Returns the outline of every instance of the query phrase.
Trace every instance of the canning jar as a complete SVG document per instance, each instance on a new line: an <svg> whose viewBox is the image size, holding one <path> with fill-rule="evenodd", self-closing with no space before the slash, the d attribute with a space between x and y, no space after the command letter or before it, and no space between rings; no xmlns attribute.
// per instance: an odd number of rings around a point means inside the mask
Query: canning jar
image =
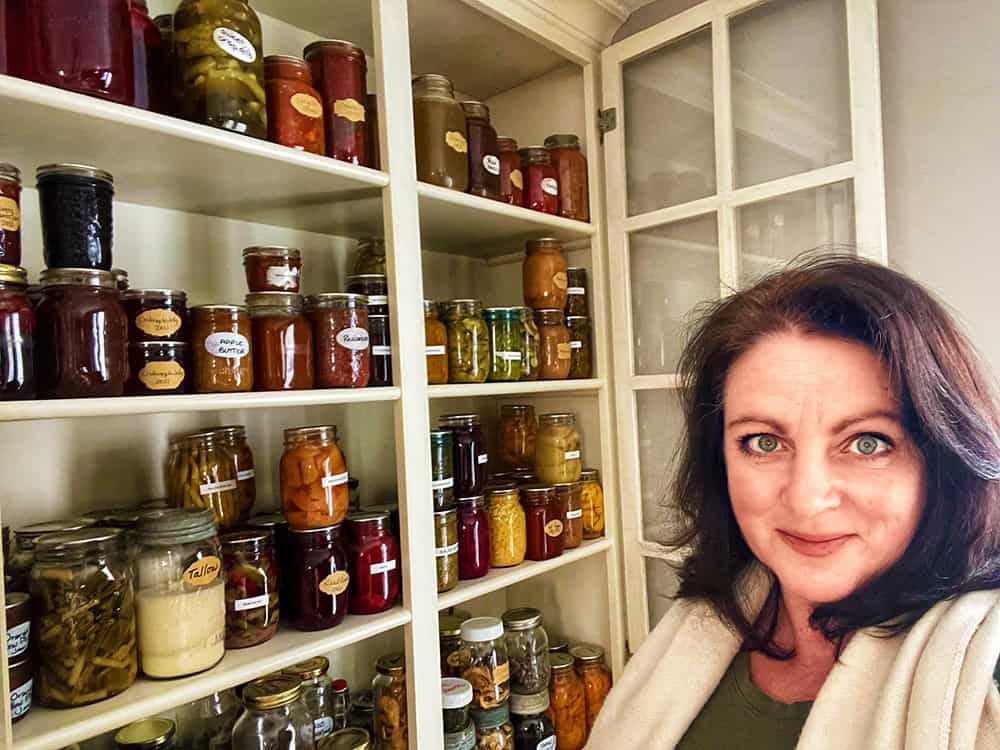
<svg viewBox="0 0 1000 750"><path fill-rule="evenodd" d="M408 732L405 657L400 652L381 656L376 663L376 675L372 682L375 704L374 727L374 738L376 750L405 750L408 746Z"/></svg>
<svg viewBox="0 0 1000 750"><path fill-rule="evenodd" d="M367 299L369 315L387 315L389 311L388 306L388 291L387 276L383 273L367 273L363 274L353 274L347 277L346 286L348 292L365 296Z"/></svg>
<svg viewBox="0 0 1000 750"><path fill-rule="evenodd" d="M221 537L222 560L225 577L226 611L226 627L225 648L230 649L246 648L270 640L277 631L279 615L278 567L272 534L265 531L239 531L226 534Z"/></svg>
<svg viewBox="0 0 1000 750"><path fill-rule="evenodd" d="M316 362L316 386L322 388L345 387L366 387L370 378L370 338L368 330L368 318L367 299L362 295L347 293L328 293L306 298L306 312L313 324Z"/></svg>
<svg viewBox="0 0 1000 750"><path fill-rule="evenodd" d="M291 551L290 534L287 521L280 512L259 513L251 517L247 522L247 528L264 531L271 535L276 553L276 559L278 571L279 601L286 612L290 611L291 593L291 575L286 573L291 569Z"/></svg>
<svg viewBox="0 0 1000 750"><path fill-rule="evenodd" d="M293 247L270 245L246 247L242 252L243 264L248 287L250 293L263 292L285 292L298 293L300 288L301 263L301 252Z"/></svg>
<svg viewBox="0 0 1000 750"><path fill-rule="evenodd" d="M230 747L232 731L240 710L240 702L232 688L218 692L212 693L202 698L180 706L175 711L175 716L178 727L177 742L180 747L195 750L211 750ZM145 750L155 750L149 747Z"/></svg>
<svg viewBox="0 0 1000 750"><path fill-rule="evenodd" d="M36 395L34 345L36 324L34 311L26 293L27 285L27 272L22 268L0 263L0 400L33 399Z"/></svg>
<svg viewBox="0 0 1000 750"><path fill-rule="evenodd" d="M533 406L524 404L505 404L501 406L499 431L500 441L498 452L500 464L507 470L512 471L534 468L535 460L535 443L537 431L537 423Z"/></svg>
<svg viewBox="0 0 1000 750"><path fill-rule="evenodd" d="M526 557L526 516L519 499L519 491L515 484L494 487L488 494L488 506L490 533L490 563L492 567L510 567L520 564Z"/></svg>
<svg viewBox="0 0 1000 750"><path fill-rule="evenodd" d="M42 535L81 530L95 524L88 518L76 518L34 524L15 529L13 535L13 544L9 554L4 557L5 591L29 592L30 575L34 560L34 552L37 541Z"/></svg>
<svg viewBox="0 0 1000 750"><path fill-rule="evenodd" d="M331 685L331 700L333 724L333 728L335 733L347 728L347 719L349 707L349 699L348 684L346 680L340 678L333 681Z"/></svg>
<svg viewBox="0 0 1000 750"><path fill-rule="evenodd" d="M425 74L412 79L417 179L421 181L464 192L469 188L469 161L466 118L463 108L454 98L452 82L445 76L433 74Z"/></svg>
<svg viewBox="0 0 1000 750"><path fill-rule="evenodd" d="M245 425L232 425L211 429L208 433L219 437L230 451L235 462L237 485L237 501L240 514L241 522L249 517L256 500L256 474L253 453L247 441Z"/></svg>
<svg viewBox="0 0 1000 750"><path fill-rule="evenodd" d="M196 392L231 392L250 391L253 387L253 361L251 339L252 334L249 313L245 307L232 305L204 305L191 308L193 357L195 372L194 384Z"/></svg>
<svg viewBox="0 0 1000 750"><path fill-rule="evenodd" d="M173 13L165 13L153 17L153 23L159 32L161 43L158 47L150 49L153 56L152 69L154 77L151 85L154 111L169 115L174 115L176 108L174 97Z"/></svg>
<svg viewBox="0 0 1000 750"><path fill-rule="evenodd" d="M227 529L239 525L249 516L255 494L255 478L250 476L241 487L240 464L234 439L225 433L209 431L185 436L172 442L166 464L166 481L168 497L174 508L209 509L220 528ZM253 479L254 488L247 487Z"/></svg>
<svg viewBox="0 0 1000 750"><path fill-rule="evenodd" d="M514 741L517 748L530 748L534 750L556 750L556 737L554 723L547 714L549 707L549 696L547 687L534 694L511 694L510 708L514 729Z"/></svg>
<svg viewBox="0 0 1000 750"><path fill-rule="evenodd" d="M593 365L591 323L589 318L576 316L566 317L566 322L570 335L570 348L571 352L569 378L574 379L591 378Z"/></svg>
<svg viewBox="0 0 1000 750"><path fill-rule="evenodd" d="M341 535L342 526L335 525L316 529L289 529L289 562L286 570L288 591L285 608L294 627L308 631L332 628L340 624L347 613L351 577L348 572L348 562Z"/></svg>
<svg viewBox="0 0 1000 750"><path fill-rule="evenodd" d="M375 274L386 275L387 271L386 264L386 251L384 239L379 238L367 238L359 241L352 268L352 274L358 275L365 274Z"/></svg>
<svg viewBox="0 0 1000 750"><path fill-rule="evenodd" d="M130 395L162 395L186 393L191 379L189 371L189 345L178 341L145 341L129 345L129 378L125 392Z"/></svg>
<svg viewBox="0 0 1000 750"><path fill-rule="evenodd" d="M477 579L486 575L490 566L490 535L489 520L483 495L459 498L457 515L458 549L458 575L461 580Z"/></svg>
<svg viewBox="0 0 1000 750"><path fill-rule="evenodd" d="M493 381L519 381L521 376L523 332L519 307L502 307L500 308L488 308L483 311L483 317L489 327L491 359L488 380Z"/></svg>
<svg viewBox="0 0 1000 750"><path fill-rule="evenodd" d="M36 368L39 396L52 398L66 398L122 395L127 377L127 322L112 275L106 271L67 268L42 271L43 298L37 309Z"/></svg>
<svg viewBox="0 0 1000 750"><path fill-rule="evenodd" d="M312 723L314 739L317 742L334 731L333 705L333 683L328 675L329 661L325 656L317 656L286 668L283 673L298 679L301 684L301 696L309 718Z"/></svg>
<svg viewBox="0 0 1000 750"><path fill-rule="evenodd" d="M515 750L513 727L510 721L508 701L493 708L484 710L473 708L472 713L474 723L476 728L477 750L483 750L487 747L491 750Z"/></svg>
<svg viewBox="0 0 1000 750"><path fill-rule="evenodd" d="M491 357L488 327L482 316L480 300L471 299L450 300L446 305L445 312L448 334L449 378L451 383L481 383L486 381L490 371Z"/></svg>
<svg viewBox="0 0 1000 750"><path fill-rule="evenodd" d="M585 745L588 733L584 687L582 682L574 669L574 659L568 653L550 654L551 670L552 674L549 687L550 714L556 727L557 747L561 750L581 750Z"/></svg>
<svg viewBox="0 0 1000 750"><path fill-rule="evenodd" d="M371 688L352 691L347 719L347 728L357 728L366 731L370 737L374 737L374 694Z"/></svg>
<svg viewBox="0 0 1000 750"><path fill-rule="evenodd" d="M140 720L127 725L118 730L114 736L114 744L117 750L172 750L176 747L175 738L177 727L174 721L162 718L154 718Z"/></svg>
<svg viewBox="0 0 1000 750"><path fill-rule="evenodd" d="M540 415L538 433L536 439L536 474L542 482L556 483L561 482L575 482L579 480L582 468L581 459L581 438L576 426L576 416L571 413L555 413Z"/></svg>
<svg viewBox="0 0 1000 750"><path fill-rule="evenodd" d="M561 241L553 238L544 238L526 242L526 254L522 267L523 292L525 304L533 309L554 308L562 311L567 301L567 266Z"/></svg>
<svg viewBox="0 0 1000 750"><path fill-rule="evenodd" d="M424 318L426 363L428 384L447 384L449 377L448 336L447 326L439 319L437 304L430 300L424 300Z"/></svg>
<svg viewBox="0 0 1000 750"><path fill-rule="evenodd" d="M453 656L454 660L461 665L462 677L472 684L474 690L473 707L480 709L491 709L505 703L509 695L510 685L509 661L502 620L490 617L479 617L466 620L462 625L462 649Z"/></svg>
<svg viewBox="0 0 1000 750"><path fill-rule="evenodd" d="M163 111L162 107L158 108L153 107L154 87L158 82L154 65L163 42L158 29L150 18L146 0L130 0L130 15L133 61L133 102L134 106L148 110ZM157 105L161 103L157 97Z"/></svg>
<svg viewBox="0 0 1000 750"><path fill-rule="evenodd" d="M256 679L243 689L242 697L244 708L233 729L231 750L314 750L313 727L301 696L301 685L297 678L289 675L279 674Z"/></svg>
<svg viewBox="0 0 1000 750"><path fill-rule="evenodd" d="M21 262L21 210L20 206L22 187L20 171L16 166L8 163L0 163L0 264L19 266Z"/></svg>
<svg viewBox="0 0 1000 750"><path fill-rule="evenodd" d="M19 659L9 660L8 665L9 702L11 719L14 724L22 719L30 711L32 704L34 673L32 662L28 655Z"/></svg>
<svg viewBox="0 0 1000 750"><path fill-rule="evenodd" d="M264 84L261 25L255 12L245 0L182 0L174 15L174 57L175 91L179 115L186 119L263 139L267 136L267 114Z"/></svg>
<svg viewBox="0 0 1000 750"><path fill-rule="evenodd" d="M582 493L582 482L570 482L568 483L558 483L554 485L557 496L565 508L565 522L563 538L564 550L578 547L583 542Z"/></svg>
<svg viewBox="0 0 1000 750"><path fill-rule="evenodd" d="M442 715L445 750L474 750L476 746L475 727L470 717L469 708L473 698L472 686L465 679L444 677L441 681Z"/></svg>
<svg viewBox="0 0 1000 750"><path fill-rule="evenodd" d="M6 641L7 656L9 663L14 663L27 655L30 643L31 603L29 593L10 591L5 593Z"/></svg>
<svg viewBox="0 0 1000 750"><path fill-rule="evenodd" d="M542 616L539 610L532 608L519 608L506 611L502 617L510 667L511 691L516 694L534 694L546 690L549 683L550 672L547 634L542 624Z"/></svg>
<svg viewBox="0 0 1000 750"><path fill-rule="evenodd" d="M582 154L579 136L571 134L558 134L547 137L544 142L552 164L556 170L559 190L559 214L566 218L589 222L589 189L586 157Z"/></svg>
<svg viewBox="0 0 1000 750"><path fill-rule="evenodd" d="M593 727L598 717L599 713L612 686L612 675L604 661L604 649L599 646L587 644L579 644L570 648L570 655L575 659L575 670L583 684L586 708L588 734Z"/></svg>
<svg viewBox="0 0 1000 750"><path fill-rule="evenodd" d="M304 57L312 72L312 77L322 102L326 143L326 155L335 159L363 166L368 163L366 121L366 80L367 66L364 50L350 42L337 40L322 40L308 44L304 51Z"/></svg>
<svg viewBox="0 0 1000 750"><path fill-rule="evenodd" d="M130 289L121 293L121 303L128 319L130 344L153 341L176 341L185 342L189 341L187 302L187 294L181 290L163 289Z"/></svg>
<svg viewBox="0 0 1000 750"><path fill-rule="evenodd" d="M455 504L454 499L453 440L451 430L435 430L430 432L430 436L432 479L431 485L433 498L433 505L435 511L453 508Z"/></svg>
<svg viewBox="0 0 1000 750"><path fill-rule="evenodd" d="M113 202L114 186L111 174L91 166L71 164L49 164L38 168L36 173L45 265L50 269L59 268L91 269L109 271L112 267L113 219Z"/></svg>
<svg viewBox="0 0 1000 750"><path fill-rule="evenodd" d="M605 504L603 491L600 481L598 469L583 468L580 475L581 489L581 504L584 539L595 539L603 536L605 528Z"/></svg>
<svg viewBox="0 0 1000 750"><path fill-rule="evenodd" d="M559 193L558 174L551 161L548 151L543 147L520 148L518 154L520 158L524 184L523 195L523 204L526 208L554 215L559 214Z"/></svg>
<svg viewBox="0 0 1000 750"><path fill-rule="evenodd" d="M317 155L325 154L326 144L324 132L323 108L318 93L314 87L312 74L304 59L286 55L271 55L264 58L263 65L267 111L268 141Z"/></svg>
<svg viewBox="0 0 1000 750"><path fill-rule="evenodd" d="M461 637L461 626L464 620L460 616L439 612L439 639L441 674L445 677L458 677L461 672L460 664L457 660L452 660L452 655L460 651L462 646Z"/></svg>
<svg viewBox="0 0 1000 750"><path fill-rule="evenodd" d="M90 704L121 693L133 683L137 674L136 621L133 582L121 530L91 528L40 537L35 548L30 587L34 609L35 653L38 660L34 695L40 704L60 708ZM65 664L76 665L71 671Z"/></svg>
<svg viewBox="0 0 1000 750"><path fill-rule="evenodd" d="M551 655L557 653L562 653L569 654L569 649L568 642L564 637L552 634L549 638L550 643L549 647L550 661L551 663Z"/></svg>
<svg viewBox="0 0 1000 750"><path fill-rule="evenodd" d="M17 44L12 35L8 47L8 72L14 76L128 105L134 103L133 48L129 0L93 0L85 4L76 0L7 0L6 5L6 23L9 30L17 30Z"/></svg>
<svg viewBox="0 0 1000 750"><path fill-rule="evenodd" d="M565 316L578 316L585 317L589 316L587 269L582 267L567 267L566 271L567 277L567 300L565 308Z"/></svg>
<svg viewBox="0 0 1000 750"><path fill-rule="evenodd" d="M389 316L382 314L369 316L369 329L371 349L371 357L369 386L376 387L391 386L393 382L392 369L392 349Z"/></svg>
<svg viewBox="0 0 1000 750"><path fill-rule="evenodd" d="M535 311L535 318L538 328L540 339L540 360L539 375L540 379L547 380L565 379L569 376L572 354L569 329L565 325L564 316L561 309L541 309Z"/></svg>
<svg viewBox="0 0 1000 750"><path fill-rule="evenodd" d="M498 147L500 167L499 184L499 200L508 204L518 206L523 206L523 178L521 170L521 164L516 140L509 137L498 137L497 141Z"/></svg>
<svg viewBox="0 0 1000 750"><path fill-rule="evenodd" d="M438 511L434 513L434 528L437 586L438 593L450 590L457 585L459 578L459 549L457 523L457 511L453 509Z"/></svg>
<svg viewBox="0 0 1000 750"><path fill-rule="evenodd" d="M296 293L278 292L260 292L249 294L245 300L251 320L252 344L254 371L254 385L257 390L266 391L311 389L314 385L313 338L312 324L302 311L302 297Z"/></svg>
<svg viewBox="0 0 1000 750"><path fill-rule="evenodd" d="M386 512L367 511L354 514L348 517L349 540L348 561L352 584L350 592L349 611L353 614L373 614L387 610L394 605L400 589L400 572L398 564L398 543L389 530L390 515Z"/></svg>
<svg viewBox="0 0 1000 750"><path fill-rule="evenodd" d="M284 451L279 465L281 508L292 529L305 529L322 528L339 524L346 515L349 501L348 481L349 477L344 456L339 446L335 426L316 426L286 429L284 433Z"/></svg>
<svg viewBox="0 0 1000 750"><path fill-rule="evenodd" d="M469 175L467 193L495 200L499 199L499 186L500 164L496 130L490 123L490 111L486 105L477 101L462 101L461 106L465 114L466 122Z"/></svg>
<svg viewBox="0 0 1000 750"><path fill-rule="evenodd" d="M526 558L535 561L544 561L560 556L564 551L565 509L561 501L557 497L553 486L541 484L524 486L520 490L521 498L526 514L527 545Z"/></svg>
<svg viewBox="0 0 1000 750"><path fill-rule="evenodd" d="M139 650L143 672L153 678L174 678L197 673L214 666L224 655L226 630L226 603L225 582L214 516L209 510L188 508L151 512L141 518L136 532L139 548L135 559L136 581L136 602Z"/></svg>
<svg viewBox="0 0 1000 750"><path fill-rule="evenodd" d="M521 307L520 310L523 333L521 381L532 381L538 379L540 371L541 342L540 333L534 317L534 311L529 307Z"/></svg>
<svg viewBox="0 0 1000 750"><path fill-rule="evenodd" d="M453 467L455 474L455 485L454 492L457 497L464 497L482 494L486 478L486 466L488 462L488 453L479 418L477 414L449 414L440 417L439 424L441 428L450 430L453 434Z"/></svg>

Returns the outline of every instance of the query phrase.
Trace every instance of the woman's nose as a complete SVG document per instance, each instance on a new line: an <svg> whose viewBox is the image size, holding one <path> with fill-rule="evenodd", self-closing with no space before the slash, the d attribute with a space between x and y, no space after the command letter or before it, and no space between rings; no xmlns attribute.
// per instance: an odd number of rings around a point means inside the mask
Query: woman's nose
<svg viewBox="0 0 1000 750"><path fill-rule="evenodd" d="M790 473L784 491L784 501L792 511L803 518L811 518L825 511L838 507L841 501L840 493L833 480L833 471L826 456L817 450L816 452L800 452L796 454L790 466Z"/></svg>

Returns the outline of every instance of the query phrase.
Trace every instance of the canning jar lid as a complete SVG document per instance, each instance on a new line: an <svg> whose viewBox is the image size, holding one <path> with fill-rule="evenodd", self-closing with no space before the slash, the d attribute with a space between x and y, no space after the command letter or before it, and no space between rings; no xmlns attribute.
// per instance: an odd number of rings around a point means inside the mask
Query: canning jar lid
<svg viewBox="0 0 1000 750"><path fill-rule="evenodd" d="M565 319L567 324L570 324L571 321L583 321L588 324L590 320L588 316L566 316Z"/></svg>
<svg viewBox="0 0 1000 750"><path fill-rule="evenodd" d="M374 691L370 688L366 688L352 693L349 703L351 710L357 710L364 713L372 713L374 710Z"/></svg>
<svg viewBox="0 0 1000 750"><path fill-rule="evenodd" d="M540 423L543 422L547 424L575 424L576 420L576 415L573 413L548 413L539 416L538 418Z"/></svg>
<svg viewBox="0 0 1000 750"><path fill-rule="evenodd" d="M21 267L5 264L0 264L0 282L5 283L17 284L27 286L28 279L27 270Z"/></svg>
<svg viewBox="0 0 1000 750"><path fill-rule="evenodd" d="M355 511L348 514L346 518L348 522L354 523L383 522L388 521L390 517L390 513L386 511L366 510L368 511Z"/></svg>
<svg viewBox="0 0 1000 750"><path fill-rule="evenodd" d="M113 289L117 288L114 276L110 271L78 268L50 268L42 271L40 275L40 282L42 287L58 286L62 285L83 286Z"/></svg>
<svg viewBox="0 0 1000 750"><path fill-rule="evenodd" d="M8 163L0 163L0 181L14 182L20 185L21 175L19 168L12 164Z"/></svg>
<svg viewBox="0 0 1000 750"><path fill-rule="evenodd" d="M281 674L257 679L243 689L243 700L247 707L266 710L278 708L294 702L299 698L301 691L301 682L294 677L288 675Z"/></svg>
<svg viewBox="0 0 1000 750"><path fill-rule="evenodd" d="M549 646L548 650L550 654L557 653L564 653L568 652L568 642L564 637L556 635L549 634Z"/></svg>
<svg viewBox="0 0 1000 750"><path fill-rule="evenodd" d="M44 178L55 177L82 177L106 182L112 187L114 181L112 175L108 172L92 166L68 163L50 164L39 166L36 171L36 179L40 181Z"/></svg>
<svg viewBox="0 0 1000 750"><path fill-rule="evenodd" d="M515 631L532 629L541 625L542 621L542 614L538 609L532 608L517 608L509 610L502 615L502 620L506 629Z"/></svg>
<svg viewBox="0 0 1000 750"><path fill-rule="evenodd" d="M131 528L135 526L143 512L140 508L122 507L112 507L94 510L85 514L84 518L92 521L95 526L100 526L118 528Z"/></svg>
<svg viewBox="0 0 1000 750"><path fill-rule="evenodd" d="M521 499L523 503L530 504L541 504L550 500L553 496L555 491L553 486L549 484L532 484L520 486Z"/></svg>
<svg viewBox="0 0 1000 750"><path fill-rule="evenodd" d="M468 505L474 507L485 503L485 495L479 494L481 495L474 495L456 498L459 505Z"/></svg>
<svg viewBox="0 0 1000 750"><path fill-rule="evenodd" d="M264 532L244 530L228 532L220 536L220 542L223 548L249 546L264 544L266 545L271 543L272 539L270 532Z"/></svg>
<svg viewBox="0 0 1000 750"><path fill-rule="evenodd" d="M296 260L300 258L300 250L290 246L270 245L252 246L243 249L242 254L245 261L249 257L257 256L280 257Z"/></svg>
<svg viewBox="0 0 1000 750"><path fill-rule="evenodd" d="M60 520L38 523L19 528L14 530L16 541L19 547L26 545L33 548L35 540L43 535L81 530L93 525L93 522L86 518L76 518L74 519Z"/></svg>
<svg viewBox="0 0 1000 750"><path fill-rule="evenodd" d="M346 284L349 285L353 282L356 281L364 282L387 283L387 274L369 273L349 274L346 279Z"/></svg>
<svg viewBox="0 0 1000 750"><path fill-rule="evenodd" d="M142 342L133 342L128 345L131 347L135 347L141 350L155 349L164 347L168 348L177 349L183 351L187 349L189 345L187 342L177 341L144 341Z"/></svg>
<svg viewBox="0 0 1000 750"><path fill-rule="evenodd" d="M257 292L249 293L246 297L246 306L251 313L273 308L289 309L296 312L301 311L303 304L302 294L290 292Z"/></svg>
<svg viewBox="0 0 1000 750"><path fill-rule="evenodd" d="M464 619L460 617L443 613L439 613L439 635L447 637L461 637L461 629Z"/></svg>
<svg viewBox="0 0 1000 750"><path fill-rule="evenodd" d="M485 486L486 494L490 497L501 494L506 495L517 490L519 486L515 481L492 480Z"/></svg>
<svg viewBox="0 0 1000 750"><path fill-rule="evenodd" d="M562 652L552 652L550 649L549 659L552 672L562 672L573 668L575 661L573 657L566 653Z"/></svg>
<svg viewBox="0 0 1000 750"><path fill-rule="evenodd" d="M458 413L443 415L439 418L439 425L443 427L466 426L477 425L481 422L479 415L474 413Z"/></svg>
<svg viewBox="0 0 1000 750"><path fill-rule="evenodd" d="M578 644L569 649L569 654L578 662L583 664L601 662L604 657L604 649L598 645L588 644Z"/></svg>
<svg viewBox="0 0 1000 750"><path fill-rule="evenodd" d="M155 546L167 546L210 539L216 535L214 512L208 509L184 508L174 508L165 510L151 511L140 518L136 531L138 540L141 544Z"/></svg>
<svg viewBox="0 0 1000 750"><path fill-rule="evenodd" d="M127 290L122 293L122 300L138 299L143 300L149 298L170 298L175 299L180 302L186 302L187 295L185 291L173 289L141 289L136 288ZM116 271L111 272L116 274Z"/></svg>
<svg viewBox="0 0 1000 750"><path fill-rule="evenodd" d="M498 150L501 152L516 152L518 147L517 141L514 138L505 136L498 136L497 140L498 146Z"/></svg>
<svg viewBox="0 0 1000 750"><path fill-rule="evenodd" d="M306 426L284 429L284 438L285 444L305 440L316 439L326 441L334 441L338 438L336 425L318 425L314 426Z"/></svg>
<svg viewBox="0 0 1000 750"><path fill-rule="evenodd" d="M7 625L8 629L19 623L15 623L12 618L12 610L23 606L29 603L30 599L29 594L22 592L7 592L5 595L5 609L7 620Z"/></svg>
<svg viewBox="0 0 1000 750"><path fill-rule="evenodd" d="M413 78L411 83L414 96L432 96L436 95L445 97L450 99L454 99L454 88L451 80L445 76L438 74L423 74Z"/></svg>
<svg viewBox="0 0 1000 750"><path fill-rule="evenodd" d="M317 741L317 750L370 750L371 744L371 739L367 730L359 727L348 727L321 738Z"/></svg>
<svg viewBox="0 0 1000 750"><path fill-rule="evenodd" d="M551 160L548 150L542 146L532 146L518 149L518 154L523 161L530 163L550 164Z"/></svg>
<svg viewBox="0 0 1000 750"><path fill-rule="evenodd" d="M549 708L549 695L547 690L532 694L521 694L512 692L510 695L510 712L515 715L522 716L533 716L542 714Z"/></svg>
<svg viewBox="0 0 1000 750"><path fill-rule="evenodd" d="M446 677L441 679L442 707L447 710L455 710L462 709L471 704L473 697L473 691L472 686L467 680L459 678Z"/></svg>
<svg viewBox="0 0 1000 750"><path fill-rule="evenodd" d="M498 706L488 709L473 709L471 712L476 727L482 729L501 727L509 721L509 710L508 701L505 701Z"/></svg>
<svg viewBox="0 0 1000 750"><path fill-rule="evenodd" d="M303 58L292 55L274 54L263 57L263 64L265 68L265 75L271 76L267 68L283 65L291 66L301 73L306 74L306 83L311 86L313 83L313 79L311 71L307 63Z"/></svg>
<svg viewBox="0 0 1000 750"><path fill-rule="evenodd" d="M287 519L280 513L274 511L269 513L260 513L250 518L247 522L248 526L256 528L272 528L282 526L287 526Z"/></svg>
<svg viewBox="0 0 1000 750"><path fill-rule="evenodd" d="M448 509L444 509L433 512L435 523L440 524L446 524L451 520L457 516L457 509L453 508Z"/></svg>
<svg viewBox="0 0 1000 750"><path fill-rule="evenodd" d="M350 41L335 39L326 39L313 42L306 46L303 53L304 56L307 60L313 52L326 48L333 48L360 55L364 60L365 54L363 49Z"/></svg>
<svg viewBox="0 0 1000 750"><path fill-rule="evenodd" d="M228 437L236 439L241 438L245 438L246 428L244 425L227 425L207 430L202 433L195 433L197 434L218 435L216 436Z"/></svg>
<svg viewBox="0 0 1000 750"><path fill-rule="evenodd" d="M240 305L216 304L205 304L192 307L191 312L223 312L231 314L239 315L247 313L247 307Z"/></svg>
<svg viewBox="0 0 1000 750"><path fill-rule="evenodd" d="M37 540L35 547L36 561L50 561L82 556L88 552L118 545L123 533L121 529L102 527L91 527L78 530L44 535Z"/></svg>
<svg viewBox="0 0 1000 750"><path fill-rule="evenodd" d="M576 490L580 489L582 484L580 481L574 481L572 482L562 482L554 483L553 486L557 494L568 493L572 494Z"/></svg>
<svg viewBox="0 0 1000 750"><path fill-rule="evenodd" d="M490 119L490 111L488 106L481 102L472 100L467 100L460 103L467 117L486 120L488 123Z"/></svg>
<svg viewBox="0 0 1000 750"><path fill-rule="evenodd" d="M496 640L502 638L504 633L504 627L502 622L499 618L489 617L477 617L466 620L462 625L461 634L463 640L467 642L486 642Z"/></svg>
<svg viewBox="0 0 1000 750"><path fill-rule="evenodd" d="M449 430L432 430L429 432L432 443L444 444L451 441L453 433Z"/></svg>
<svg viewBox="0 0 1000 750"><path fill-rule="evenodd" d="M520 309L517 307L491 307L483 309L483 317L488 321L509 320L520 321Z"/></svg>
<svg viewBox="0 0 1000 750"><path fill-rule="evenodd" d="M527 404L505 404L501 406L501 414L508 413L508 414L529 415L534 415L534 406Z"/></svg>
<svg viewBox="0 0 1000 750"><path fill-rule="evenodd" d="M343 292L334 292L332 293L324 293L307 297L305 300L305 306L310 309L319 308L329 308L333 307L340 308L367 308L369 301L367 296L362 294Z"/></svg>
<svg viewBox="0 0 1000 750"><path fill-rule="evenodd" d="M328 659L324 656L317 656L292 665L283 670L283 673L297 677L302 681L315 678L324 675L328 672L330 664Z"/></svg>
<svg viewBox="0 0 1000 750"><path fill-rule="evenodd" d="M151 718L131 723L118 731L114 737L114 741L119 750L153 750L169 743L176 732L176 727L173 721L161 718Z"/></svg>
<svg viewBox="0 0 1000 750"><path fill-rule="evenodd" d="M405 655L402 653L391 653L377 658L376 666L376 670L382 674L391 675L402 675L405 671Z"/></svg>
<svg viewBox="0 0 1000 750"><path fill-rule="evenodd" d="M340 528L341 524L335 524L327 526L307 529L289 528L288 531L293 534L300 535L317 535L326 534L329 532L337 530Z"/></svg>
<svg viewBox="0 0 1000 750"><path fill-rule="evenodd" d="M549 149L569 147L572 148L580 148L580 140L578 136L574 134L554 134L545 138L544 143L545 148Z"/></svg>

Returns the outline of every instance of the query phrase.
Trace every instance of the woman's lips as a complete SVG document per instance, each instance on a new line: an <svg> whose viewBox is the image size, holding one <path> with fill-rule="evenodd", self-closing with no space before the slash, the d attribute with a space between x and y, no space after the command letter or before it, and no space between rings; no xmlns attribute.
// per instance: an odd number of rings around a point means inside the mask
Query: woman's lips
<svg viewBox="0 0 1000 750"><path fill-rule="evenodd" d="M846 544L854 536L850 534L829 536L800 535L778 529L780 536L792 549L804 555L812 557L821 557L833 554Z"/></svg>

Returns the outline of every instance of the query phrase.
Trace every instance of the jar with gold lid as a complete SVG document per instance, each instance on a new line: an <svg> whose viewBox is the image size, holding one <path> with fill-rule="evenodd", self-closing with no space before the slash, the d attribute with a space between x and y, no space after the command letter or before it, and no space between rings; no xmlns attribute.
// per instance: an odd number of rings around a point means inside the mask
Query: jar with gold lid
<svg viewBox="0 0 1000 750"><path fill-rule="evenodd" d="M280 674L257 679L244 688L242 696L244 710L233 728L232 750L268 750L279 747L283 750L311 750L315 747L313 726L301 696L301 680L297 677L285 674Z"/></svg>

